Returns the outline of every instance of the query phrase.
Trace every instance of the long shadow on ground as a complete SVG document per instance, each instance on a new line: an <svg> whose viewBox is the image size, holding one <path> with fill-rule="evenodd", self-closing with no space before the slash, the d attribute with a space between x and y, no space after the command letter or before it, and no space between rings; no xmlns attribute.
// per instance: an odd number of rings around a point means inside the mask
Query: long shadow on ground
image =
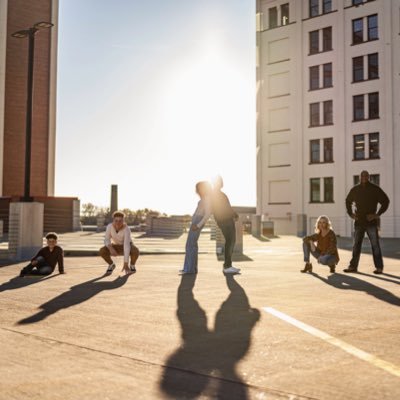
<svg viewBox="0 0 400 400"><path fill-rule="evenodd" d="M213 398L234 400L235 399L248 399L248 389L236 371L236 365L247 353L251 343L251 332L260 317L260 311L251 307L246 294L242 287L236 282L234 277L230 275L225 278L230 292L228 298L222 303L216 315L214 331L207 328L207 318L206 314L194 297L193 291L196 275L183 275L177 294L178 305L177 314L182 330L182 344L167 360L165 369L160 382L160 386L164 393L170 397L176 399L180 398L193 399L203 394ZM213 386L207 388L212 380Z"/></svg>
<svg viewBox="0 0 400 400"><path fill-rule="evenodd" d="M39 283L47 280L53 278L60 274L56 274L44 277L36 276L29 276L22 278L18 276L19 277L14 277L9 280L9 281L4 283L0 285L0 292L18 289L29 286L33 284Z"/></svg>
<svg viewBox="0 0 400 400"><path fill-rule="evenodd" d="M323 282L332 286L339 289L346 290L351 290L362 291L380 300L396 306L400 306L400 298L399 298L390 292L380 287L363 280L357 278L352 275L336 274L329 275L327 278L321 276L315 273L310 273L315 277Z"/></svg>
<svg viewBox="0 0 400 400"><path fill-rule="evenodd" d="M59 311L84 302L90 299L103 291L116 289L122 287L127 281L129 274L122 277L118 277L112 281L103 281L99 282L99 280L108 275L106 274L71 287L70 289L40 306L41 311L29 317L23 319L18 322L18 324L29 324L38 322Z"/></svg>
<svg viewBox="0 0 400 400"><path fill-rule="evenodd" d="M396 259L400 259L400 238L380 238L380 245L384 257ZM337 240L338 244L338 248L345 250L352 251L353 245L353 239L345 237L338 237ZM362 253L370 254L372 256L372 252L371 248L370 243L366 236L363 241L362 249ZM372 257L370 262L372 263Z"/></svg>

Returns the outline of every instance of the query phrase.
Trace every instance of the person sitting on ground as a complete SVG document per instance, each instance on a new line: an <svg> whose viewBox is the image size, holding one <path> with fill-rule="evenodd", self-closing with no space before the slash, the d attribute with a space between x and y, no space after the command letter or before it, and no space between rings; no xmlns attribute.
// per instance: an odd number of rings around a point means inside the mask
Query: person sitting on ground
<svg viewBox="0 0 400 400"><path fill-rule="evenodd" d="M332 228L331 222L327 216L323 215L318 217L315 226L315 235L307 236L303 239L303 249L305 265L304 269L300 271L303 273L308 272L312 272L312 265L310 262L310 253L317 259L320 264L329 266L331 274L335 272L335 267L339 261L339 257L337 247L337 241L336 236Z"/></svg>
<svg viewBox="0 0 400 400"><path fill-rule="evenodd" d="M124 262L122 270L127 274L136 272L135 264L139 256L139 249L132 243L130 227L124 222L125 214L120 211L115 211L112 216L113 220L106 228L104 243L106 245L100 249L99 253L102 258L107 262L108 266L106 273L111 274L115 268L115 264L112 259L111 256L115 257L119 255L124 255ZM128 266L129 256L130 258L130 266Z"/></svg>
<svg viewBox="0 0 400 400"><path fill-rule="evenodd" d="M24 277L26 275L41 275L43 276L52 274L55 268L58 263L58 269L60 274L64 274L63 249L57 245L58 236L55 232L51 232L46 235L47 245L41 249L39 251L31 260L30 264L23 268L20 273L20 277Z"/></svg>

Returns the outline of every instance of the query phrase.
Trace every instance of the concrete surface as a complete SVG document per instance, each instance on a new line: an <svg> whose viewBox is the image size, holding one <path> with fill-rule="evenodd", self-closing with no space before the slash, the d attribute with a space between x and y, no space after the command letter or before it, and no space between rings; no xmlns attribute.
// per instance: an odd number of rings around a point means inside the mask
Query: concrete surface
<svg viewBox="0 0 400 400"><path fill-rule="evenodd" d="M0 268L0 336L1 344L0 381L0 399L293 399L400 399L400 348L399 344L400 321L400 262L395 258L385 258L385 275L372 275L372 255L362 255L359 274L346 275L340 272L346 267L351 255L349 251L343 249L337 275L328 274L327 268L314 263L314 274L299 274L303 265L299 238L283 237L263 243L245 236L246 255L238 265L242 268L243 274L228 278L223 277L220 263L213 254L200 254L199 259L199 275L181 278L177 273L183 263L183 254L145 255L138 260L138 272L128 277L120 277L117 269L112 276L103 276L105 265L98 257L66 258L66 275L56 275L41 279L29 277L15 278L23 263ZM265 306L288 317L286 321L264 310Z"/></svg>

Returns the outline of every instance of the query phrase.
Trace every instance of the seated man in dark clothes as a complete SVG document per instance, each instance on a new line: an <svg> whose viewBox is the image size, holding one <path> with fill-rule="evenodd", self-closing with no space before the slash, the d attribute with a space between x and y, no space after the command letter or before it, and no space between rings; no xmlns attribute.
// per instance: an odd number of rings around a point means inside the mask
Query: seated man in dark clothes
<svg viewBox="0 0 400 400"><path fill-rule="evenodd" d="M63 249L59 246L57 244L58 237L56 233L51 232L46 235L47 242L47 246L43 247L31 260L30 264L23 268L20 273L20 277L27 275L50 275L54 270L58 263L58 269L60 274L64 274L63 253Z"/></svg>

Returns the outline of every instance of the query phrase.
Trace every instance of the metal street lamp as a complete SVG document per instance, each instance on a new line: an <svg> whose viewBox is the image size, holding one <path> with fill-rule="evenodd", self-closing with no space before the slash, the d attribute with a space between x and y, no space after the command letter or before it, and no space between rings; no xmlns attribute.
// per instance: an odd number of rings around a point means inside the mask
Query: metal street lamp
<svg viewBox="0 0 400 400"><path fill-rule="evenodd" d="M26 120L26 132L25 155L25 168L24 191L23 201L28 202L32 201L30 194L31 157L31 148L32 126L32 117L33 95L33 78L34 56L35 35L38 30L47 28L51 28L54 24L47 22L39 22L27 29L14 32L11 36L17 38L22 38L29 37L28 58L27 99Z"/></svg>

